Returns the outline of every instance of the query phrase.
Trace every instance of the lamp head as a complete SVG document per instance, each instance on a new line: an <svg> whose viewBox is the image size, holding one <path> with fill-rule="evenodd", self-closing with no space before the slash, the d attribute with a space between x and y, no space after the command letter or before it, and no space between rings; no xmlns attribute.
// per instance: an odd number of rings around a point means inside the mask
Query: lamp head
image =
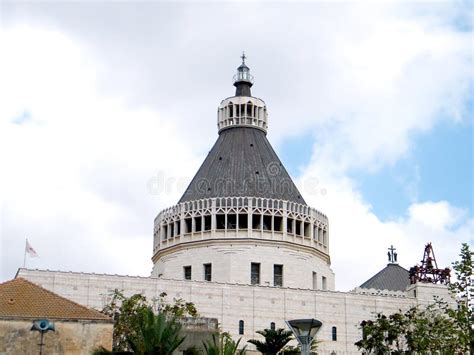
<svg viewBox="0 0 474 355"><path fill-rule="evenodd" d="M314 337L321 327L322 323L318 320L314 319L298 319L294 320L287 321L288 325L295 335L299 341L305 343L309 343Z"/></svg>
<svg viewBox="0 0 474 355"><path fill-rule="evenodd" d="M55 329L54 324L50 322L46 319L39 319L41 320L37 320L33 321L33 324L30 330L33 331L38 331L42 333L45 333L49 331L55 331Z"/></svg>

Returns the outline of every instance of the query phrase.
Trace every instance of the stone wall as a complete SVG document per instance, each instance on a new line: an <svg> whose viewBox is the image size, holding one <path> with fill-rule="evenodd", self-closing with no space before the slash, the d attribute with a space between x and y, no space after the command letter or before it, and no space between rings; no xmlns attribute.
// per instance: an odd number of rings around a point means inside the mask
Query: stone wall
<svg viewBox="0 0 474 355"><path fill-rule="evenodd" d="M43 354L55 354L80 355L91 354L99 345L111 350L112 344L113 323L109 322L83 321L52 320L55 326L55 331L44 334L44 343ZM36 355L39 353L40 333L36 331L30 331L33 320L28 320L8 319L2 318L0 321L0 354L17 355Z"/></svg>
<svg viewBox="0 0 474 355"><path fill-rule="evenodd" d="M175 354L182 354L183 352L191 347L194 347L199 349L203 349L203 342L212 339L212 335L218 333L218 320L214 318L205 318L200 317L196 318L186 318L181 321L183 325L182 332L185 337L185 339L175 352Z"/></svg>
<svg viewBox="0 0 474 355"><path fill-rule="evenodd" d="M423 286L423 300L404 294L397 295L383 294L361 294L353 292L344 293L340 292L265 286L257 286L211 282L175 280L155 278L32 270L21 269L18 275L42 286L62 296L87 306L99 309L108 301L107 296L111 290L116 288L124 291L126 295L141 293L150 299L165 291L169 298L182 298L195 304L201 316L218 319L220 329L228 332L236 339L242 337L242 345L248 340L259 336L255 332L269 327L272 321L277 328L286 328L285 320L303 318L316 318L324 324L316 337L320 340L319 354L355 354L359 353L353 344L361 338L361 331L358 327L361 320L371 318L375 312L394 313L400 309L404 310L414 305L427 303L429 293L445 295L445 288ZM244 321L244 333L239 335L239 320ZM332 340L332 327L337 328L337 340ZM248 349L254 349L250 344Z"/></svg>
<svg viewBox="0 0 474 355"><path fill-rule="evenodd" d="M212 281L245 284L251 284L251 263L260 263L260 285L274 286L274 264L283 265L283 286L294 288L310 288L323 289L323 276L326 280L324 287L330 290L335 290L335 279L333 271L318 251L312 248L304 248L288 243L277 244L271 241L255 241L251 244L248 240L239 241L235 240L213 241L208 240L202 245L187 244L174 247L171 252L160 257L154 266L152 276L156 277L160 275L167 279L184 279L184 266L191 266L192 280L199 281L204 281L204 264L212 264ZM313 274L316 279L313 283Z"/></svg>

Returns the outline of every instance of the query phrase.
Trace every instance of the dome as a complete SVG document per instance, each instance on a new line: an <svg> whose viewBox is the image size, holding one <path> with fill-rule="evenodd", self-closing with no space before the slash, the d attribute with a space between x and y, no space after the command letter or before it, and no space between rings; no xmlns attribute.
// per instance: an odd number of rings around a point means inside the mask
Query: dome
<svg viewBox="0 0 474 355"><path fill-rule="evenodd" d="M266 137L265 132L259 129L248 127L240 127L236 126L222 131L214 145L178 203L189 201L217 197L262 197L289 201L301 204L306 204L303 198Z"/></svg>

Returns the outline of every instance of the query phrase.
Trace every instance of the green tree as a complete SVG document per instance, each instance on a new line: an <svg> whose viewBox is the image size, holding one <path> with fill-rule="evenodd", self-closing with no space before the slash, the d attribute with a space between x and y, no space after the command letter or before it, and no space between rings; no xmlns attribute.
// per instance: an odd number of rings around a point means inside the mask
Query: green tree
<svg viewBox="0 0 474 355"><path fill-rule="evenodd" d="M258 351L259 351L264 355L273 355L279 353L292 338L292 332L281 328L275 330L271 329L265 329L261 331L256 332L264 337L264 341L253 339L249 340L248 342L255 345Z"/></svg>
<svg viewBox="0 0 474 355"><path fill-rule="evenodd" d="M171 355L184 340L185 336L180 336L181 326L176 317L170 317L163 313L155 314L150 307L144 309L137 314L137 331L131 334L126 337L127 342L131 350L138 355L152 354Z"/></svg>
<svg viewBox="0 0 474 355"><path fill-rule="evenodd" d="M300 355L301 353L301 344L300 346L299 342L297 346L287 345L281 350L279 354L290 355ZM318 345L321 342L314 338L313 338L311 342L310 349L310 354L313 355L317 355Z"/></svg>
<svg viewBox="0 0 474 355"><path fill-rule="evenodd" d="M467 243L463 243L459 255L461 260L453 262L453 269L455 273L455 281L450 284L450 290L453 294L457 303L457 309L446 309L449 316L457 321L460 327L456 335L459 341L465 349L462 350L466 351L470 350L470 354L474 354L474 333L473 329L474 319L473 311L474 306L472 297L474 292L473 279L473 256L474 254Z"/></svg>
<svg viewBox="0 0 474 355"><path fill-rule="evenodd" d="M149 302L146 297L140 294L136 294L129 297L124 296L121 291L116 289L110 293L111 299L109 303L103 308L102 312L114 318L113 341L113 351L131 351L131 346L130 339L134 339L141 330L143 326L142 322L147 319L142 316L150 310L164 315L169 319L178 319L184 317L196 317L198 314L193 303L188 303L181 299L174 299L171 304L166 301L166 293L162 293L159 297Z"/></svg>
<svg viewBox="0 0 474 355"><path fill-rule="evenodd" d="M228 333L224 332L219 335L217 334L213 334L211 339L204 342L203 343L206 355L241 355L245 354L246 346L239 350L238 348L241 338L236 341L235 342L232 338Z"/></svg>
<svg viewBox="0 0 474 355"><path fill-rule="evenodd" d="M370 353L383 354L388 353L401 354L407 351L422 353L431 352L440 352L444 354L467 353L469 349L473 350L472 311L470 307L472 300L472 253L467 244L463 244L460 256L462 260L452 263L456 274L456 281L450 285L450 290L454 293L457 303L457 308L449 307L445 301L435 298L434 303L422 310L415 306L404 312L400 311L388 316L378 312L373 320L365 320L360 323L363 334L362 339L355 343L359 350L364 350Z"/></svg>

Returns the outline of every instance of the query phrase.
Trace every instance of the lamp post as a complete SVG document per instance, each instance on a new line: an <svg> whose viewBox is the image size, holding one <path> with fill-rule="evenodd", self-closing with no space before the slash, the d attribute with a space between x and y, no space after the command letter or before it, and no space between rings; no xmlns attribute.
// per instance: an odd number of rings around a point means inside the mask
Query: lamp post
<svg viewBox="0 0 474 355"><path fill-rule="evenodd" d="M41 335L40 336L40 344L38 344L40 348L39 351L39 355L43 355L44 338L44 334L48 332L49 331L55 331L55 329L54 324L50 322L46 319L39 319L41 320L37 320L33 321L33 324L30 330L33 331L39 331Z"/></svg>
<svg viewBox="0 0 474 355"><path fill-rule="evenodd" d="M321 327L322 323L318 320L314 319L298 319L294 320L285 321L286 323L293 333L301 346L301 355L309 355L310 353L311 343L314 337Z"/></svg>

